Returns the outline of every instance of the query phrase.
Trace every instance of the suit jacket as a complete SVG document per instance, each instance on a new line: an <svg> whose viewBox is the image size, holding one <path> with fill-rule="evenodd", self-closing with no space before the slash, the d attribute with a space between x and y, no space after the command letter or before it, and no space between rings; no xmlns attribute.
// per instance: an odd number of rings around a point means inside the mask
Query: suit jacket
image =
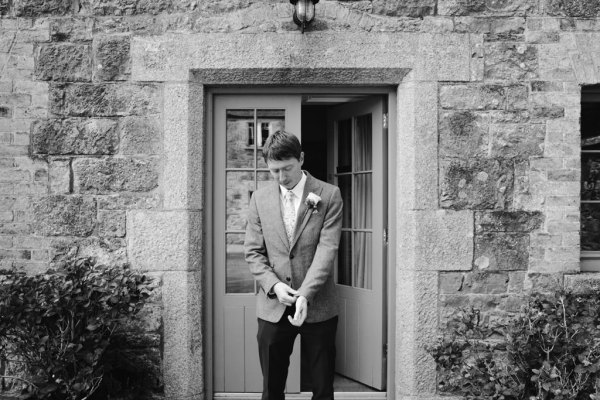
<svg viewBox="0 0 600 400"><path fill-rule="evenodd" d="M280 303L276 297L268 294L274 285L280 281L295 289L308 300L308 311L306 321L310 323L324 321L337 315L337 297L334 279L334 263L340 241L342 221L342 200L339 188L315 178L306 172L307 178L296 221L295 235L292 244L288 242L283 220L279 184L275 182L254 192L250 200L245 239L245 255L251 272L257 282L257 317L270 322L279 322L287 306ZM321 197L316 209L311 209L305 202L307 195L312 192Z"/></svg>

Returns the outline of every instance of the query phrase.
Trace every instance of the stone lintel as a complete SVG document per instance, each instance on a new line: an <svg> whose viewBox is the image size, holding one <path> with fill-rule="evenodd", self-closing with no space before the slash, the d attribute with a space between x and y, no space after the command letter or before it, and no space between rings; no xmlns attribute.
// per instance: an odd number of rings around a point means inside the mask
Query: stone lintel
<svg viewBox="0 0 600 400"><path fill-rule="evenodd" d="M211 68L198 69L191 71L189 80L211 86L243 85L283 85L292 86L323 85L327 86L346 85L350 83L354 86L388 86L397 85L410 70L406 68L330 68L239 68L233 69Z"/></svg>
<svg viewBox="0 0 600 400"><path fill-rule="evenodd" d="M127 212L127 222L128 254L133 267L151 271L195 271L200 269L202 254L202 240L203 224L201 212L178 211L162 211L136 210Z"/></svg>
<svg viewBox="0 0 600 400"><path fill-rule="evenodd" d="M165 395L166 399L203 399L204 385L203 353L202 348L203 343L202 334L203 330L202 297L203 290L201 272L172 271L163 273L163 309L164 345L163 359L164 373Z"/></svg>
<svg viewBox="0 0 600 400"><path fill-rule="evenodd" d="M335 85L340 84L364 85L385 84L385 76L374 74L365 78L365 82L346 82L343 75L336 76L335 70L328 74L324 70L338 68L351 69L400 69L406 72L411 69L423 69L417 76L422 80L435 80L470 81L471 47L470 34L393 33L315 32L298 37L296 32L284 33L238 34L215 33L186 35L168 34L150 37L133 37L131 49L133 81L157 81L186 82L197 79L195 70L212 70L247 69L246 75L237 77L231 84L259 84L265 81L264 70L276 69L286 84L295 84L299 76L288 72L301 64L306 70L311 84ZM261 72L257 76L249 75L253 70Z"/></svg>
<svg viewBox="0 0 600 400"><path fill-rule="evenodd" d="M396 346L395 367L396 398L411 398L406 396L419 396L434 395L436 388L436 372L434 359L426 352L426 347L435 343L437 334L438 284L438 273L431 271L414 271L398 270L396 278Z"/></svg>
<svg viewBox="0 0 600 400"><path fill-rule="evenodd" d="M474 240L474 221L473 212L469 210L459 211L438 211L403 211L398 213L398 245L397 252L398 268L402 270L425 271L449 271L468 270L472 269Z"/></svg>

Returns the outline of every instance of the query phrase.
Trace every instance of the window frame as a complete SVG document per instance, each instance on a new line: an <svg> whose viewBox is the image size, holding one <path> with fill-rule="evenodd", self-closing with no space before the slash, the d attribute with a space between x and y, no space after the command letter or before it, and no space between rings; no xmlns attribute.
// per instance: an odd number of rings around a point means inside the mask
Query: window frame
<svg viewBox="0 0 600 400"><path fill-rule="evenodd" d="M580 268L581 272L600 272L600 250L598 251L580 250ZM581 109L583 112L583 103L598 103L598 107L600 108L600 85L594 85L590 86L583 86L581 93ZM581 172L581 177L580 182L583 187L583 166L584 155L589 154L595 154L600 156L600 149L596 150L585 150L583 147L583 114L580 119L581 135L582 139L580 148ZM583 190L580 193L580 213L583 204L600 204L600 200L583 200ZM582 216L580 216L580 246L583 235L582 224Z"/></svg>

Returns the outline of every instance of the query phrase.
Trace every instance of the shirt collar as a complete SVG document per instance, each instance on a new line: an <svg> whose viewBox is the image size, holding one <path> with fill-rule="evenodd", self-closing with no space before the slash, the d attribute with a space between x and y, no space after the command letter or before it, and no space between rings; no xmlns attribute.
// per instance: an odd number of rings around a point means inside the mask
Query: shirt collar
<svg viewBox="0 0 600 400"><path fill-rule="evenodd" d="M302 171L302 176L300 180L295 187L291 190L298 199L301 199L303 195L304 189L307 179L307 177L304 171ZM287 189L281 185L279 185L282 196L289 190Z"/></svg>

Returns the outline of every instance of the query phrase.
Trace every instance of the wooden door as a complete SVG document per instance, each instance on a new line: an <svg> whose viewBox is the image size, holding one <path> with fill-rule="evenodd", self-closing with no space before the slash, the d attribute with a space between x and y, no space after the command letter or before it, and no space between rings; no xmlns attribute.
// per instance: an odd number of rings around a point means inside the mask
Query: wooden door
<svg viewBox="0 0 600 400"><path fill-rule="evenodd" d="M384 234L387 218L387 184L386 133L383 122L383 98L373 97L362 101L334 107L328 114L329 150L328 170L341 191L344 203L342 236L337 261L336 279L339 296L339 322L338 326L336 372L347 377L379 390L385 390L386 366L385 341L385 281L386 247Z"/></svg>
<svg viewBox="0 0 600 400"><path fill-rule="evenodd" d="M213 364L214 392L262 392L262 377L258 355L257 334L257 320L255 312L255 301L256 285L245 261L243 247L247 208L253 191L272 179L262 156L261 148L266 138L280 128L300 136L300 107L301 99L299 95L215 95L213 108L214 144L213 232L213 302L214 339ZM291 361L287 386L288 393L300 392L300 342L297 338Z"/></svg>

